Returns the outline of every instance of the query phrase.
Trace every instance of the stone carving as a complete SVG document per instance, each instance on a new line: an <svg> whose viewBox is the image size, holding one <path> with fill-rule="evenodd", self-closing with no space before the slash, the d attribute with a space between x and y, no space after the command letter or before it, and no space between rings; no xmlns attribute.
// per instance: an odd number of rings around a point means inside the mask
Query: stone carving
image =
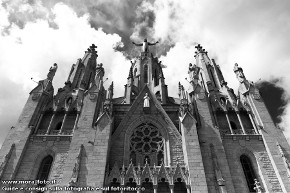
<svg viewBox="0 0 290 193"><path fill-rule="evenodd" d="M246 80L244 73L243 74L243 69L240 67L239 67L237 63L235 63L234 70L235 74L236 73L237 78L241 84L242 83Z"/></svg>
<svg viewBox="0 0 290 193"><path fill-rule="evenodd" d="M180 103L179 114L180 116L184 116L186 112L189 112L190 110L190 106L189 106L187 94L184 89L183 84L182 86L179 82L179 91Z"/></svg>
<svg viewBox="0 0 290 193"><path fill-rule="evenodd" d="M200 68L195 65L196 64L192 65L190 62L189 66L188 75L189 73L190 82L196 80L200 79L199 78L198 75L199 77Z"/></svg>
<svg viewBox="0 0 290 193"><path fill-rule="evenodd" d="M134 60L129 61L131 62L131 67L134 67L137 61L137 60L132 61Z"/></svg>
<svg viewBox="0 0 290 193"><path fill-rule="evenodd" d="M15 147L15 144L13 143L10 148L9 152L5 155L4 160L1 164L0 167L0 179L2 178L4 171L11 156L12 152Z"/></svg>
<svg viewBox="0 0 290 193"><path fill-rule="evenodd" d="M113 90L114 86L113 80L110 86L109 86L107 94L107 98L108 100L112 100L114 92L113 94Z"/></svg>
<svg viewBox="0 0 290 193"><path fill-rule="evenodd" d="M151 168L147 162L144 167L140 167L140 165L136 166L134 166L131 161L131 163L126 167L123 165L121 172L115 163L114 166L111 170L109 174L106 175L107 177L106 181L108 186L109 184L115 180L115 182L119 182L121 186L126 185L129 181L130 183L130 178L133 178L133 181L137 183L135 184L138 186L142 185L146 178L149 179L149 182L152 182L153 185L157 185L159 181L160 181L163 177L167 183L168 181L170 185L174 185L174 182L177 182L179 179L186 184L186 186L190 188L190 178L188 174L188 170L184 167L177 164L176 167L170 166L166 166L163 164L160 166L153 165Z"/></svg>
<svg viewBox="0 0 290 193"><path fill-rule="evenodd" d="M251 83L246 79L242 68L238 66L238 64L236 63L233 70L234 70L235 73L237 78L240 83L239 88L238 90L240 94L245 95L248 93L251 85Z"/></svg>
<svg viewBox="0 0 290 193"><path fill-rule="evenodd" d="M148 93L146 93L144 99L144 106L142 107L149 108L150 106L150 96L149 98Z"/></svg>
<svg viewBox="0 0 290 193"><path fill-rule="evenodd" d="M147 42L147 39L145 38L143 43L139 43L131 42L136 46L142 46L142 52L147 52L145 53L149 52L149 46L152 46L157 44L158 43L160 42L158 41L157 41L154 43Z"/></svg>
<svg viewBox="0 0 290 193"><path fill-rule="evenodd" d="M76 156L76 161L74 166L73 171L70 182L69 181L69 186L77 186L79 174L81 161L82 152L84 147L83 145L83 143L80 147L78 154L77 158Z"/></svg>
<svg viewBox="0 0 290 193"><path fill-rule="evenodd" d="M97 64L96 71L96 78L100 80L102 79L104 75L104 71L103 64L101 63L99 64Z"/></svg>
<svg viewBox="0 0 290 193"><path fill-rule="evenodd" d="M112 115L112 103L108 100L106 100L103 105L103 112L105 112L109 115Z"/></svg>
<svg viewBox="0 0 290 193"><path fill-rule="evenodd" d="M253 184L255 185L254 190L259 193L261 193L263 189L262 188L259 181L256 179L254 179L255 183Z"/></svg>
<svg viewBox="0 0 290 193"><path fill-rule="evenodd" d="M51 68L50 66L49 73L47 75L47 79L51 81L52 81L54 77L58 67L56 63L55 62Z"/></svg>

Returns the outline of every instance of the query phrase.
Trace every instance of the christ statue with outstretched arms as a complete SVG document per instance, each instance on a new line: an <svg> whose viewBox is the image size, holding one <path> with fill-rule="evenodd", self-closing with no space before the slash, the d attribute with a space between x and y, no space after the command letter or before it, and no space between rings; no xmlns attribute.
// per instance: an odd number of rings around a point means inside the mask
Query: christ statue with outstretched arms
<svg viewBox="0 0 290 193"><path fill-rule="evenodd" d="M156 43L159 43L159 41L157 41L154 43L147 42L147 38L146 40L145 38L143 43L138 43L140 44L133 42L132 43L137 46L142 46L142 52L147 52L150 50L148 49L150 45L151 46L158 44Z"/></svg>

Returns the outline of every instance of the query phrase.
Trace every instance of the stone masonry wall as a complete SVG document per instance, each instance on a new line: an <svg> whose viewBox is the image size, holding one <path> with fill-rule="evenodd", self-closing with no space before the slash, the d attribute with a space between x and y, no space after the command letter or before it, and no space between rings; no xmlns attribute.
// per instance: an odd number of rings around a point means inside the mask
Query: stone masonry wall
<svg viewBox="0 0 290 193"><path fill-rule="evenodd" d="M33 140L35 141L30 141L28 145L20 165L16 176L15 180L34 180L36 179L39 167L42 160L45 156L49 155L53 156L53 163L49 177L49 180L56 180L57 184L61 182L62 178L62 174L64 169L64 165L66 161L68 155L68 151L70 143L70 141L53 141Z"/></svg>
<svg viewBox="0 0 290 193"><path fill-rule="evenodd" d="M243 193L249 192L247 183L240 160L240 155L245 155L249 157L251 161L256 176L265 191L272 192L282 192L281 186L274 182L279 181L275 173L272 165L267 154L265 146L261 136L253 135L251 136L230 136L224 139L223 138L223 142L225 149L229 165L231 172L232 178L236 192Z"/></svg>

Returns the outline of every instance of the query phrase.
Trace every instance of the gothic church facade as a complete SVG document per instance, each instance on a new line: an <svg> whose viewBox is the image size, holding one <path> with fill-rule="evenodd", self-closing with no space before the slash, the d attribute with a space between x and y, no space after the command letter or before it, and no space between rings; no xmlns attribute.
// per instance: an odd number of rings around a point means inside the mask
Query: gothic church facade
<svg viewBox="0 0 290 193"><path fill-rule="evenodd" d="M237 95L228 87L220 68L200 45L196 46L194 65L190 64L188 72L189 90L185 92L184 85L178 84L178 98L169 97L161 62L150 51L149 46L155 45L144 41L142 50L136 60L132 61L123 96L115 98L113 82L107 89L103 86L104 69L102 65L97 63L97 54L95 45L90 46L82 59L78 59L71 69L64 87L59 89L55 96L52 81L57 69L57 64L50 68L47 78L38 82L37 86L32 90L15 127L10 130L2 146L0 153L0 166L1 192L8 192L7 188L12 186L3 183L4 180L31 180L50 181L48 184L35 183L37 184L22 183L14 184L13 187L20 187L25 192L30 192L27 187L46 188L45 192L74 192L73 188L84 187L103 187L105 190L81 191L82 192L107 192L204 193L290 192L290 167L289 158L290 148L282 131L275 126L257 89L253 83L247 80L241 67L234 65L234 72L240 84ZM71 189L60 189L66 187Z"/></svg>

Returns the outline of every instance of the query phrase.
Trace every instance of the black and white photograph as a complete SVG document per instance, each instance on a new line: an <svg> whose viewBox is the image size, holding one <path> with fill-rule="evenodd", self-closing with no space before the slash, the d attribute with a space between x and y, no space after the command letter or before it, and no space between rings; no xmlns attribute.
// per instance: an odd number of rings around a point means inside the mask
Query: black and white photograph
<svg viewBox="0 0 290 193"><path fill-rule="evenodd" d="M51 193L95 192L114 193L290 193L290 0L222 0L218 1L208 0L9 0L0 0L0 192Z"/></svg>

